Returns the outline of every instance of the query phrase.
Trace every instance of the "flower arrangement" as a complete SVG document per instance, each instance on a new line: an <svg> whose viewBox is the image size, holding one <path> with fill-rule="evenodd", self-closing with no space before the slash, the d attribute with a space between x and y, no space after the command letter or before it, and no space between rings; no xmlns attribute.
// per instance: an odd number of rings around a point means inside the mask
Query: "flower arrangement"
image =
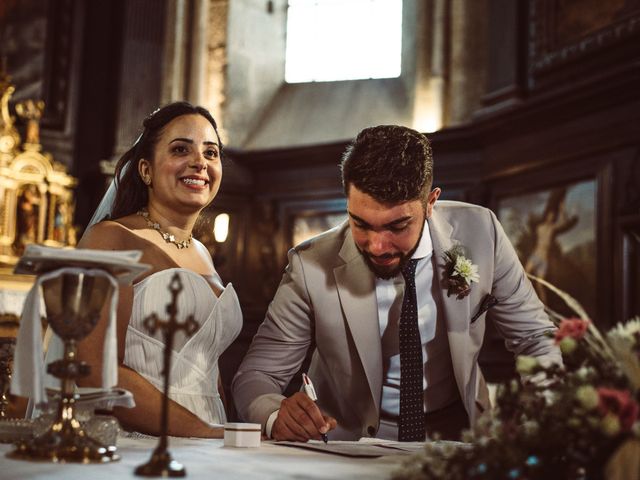
<svg viewBox="0 0 640 480"><path fill-rule="evenodd" d="M478 267L474 264L465 256L464 248L460 245L456 243L451 249L447 250L444 254L446 262L446 275L445 284L448 296L455 294L459 300L470 294L471 287L471 283L479 281Z"/></svg>
<svg viewBox="0 0 640 480"><path fill-rule="evenodd" d="M395 475L394 479L556 479L579 479L602 478L606 471L607 478L640 478L640 423L638 419L640 395L640 317L614 327L605 336L590 322L582 308L575 300L543 280L532 277L561 296L577 314L576 318L560 318L551 311L550 316L556 321L558 329L549 333L561 349L564 365L542 365L535 357L521 356L516 359L516 369L521 376L499 387L493 416L482 417L472 430L465 432L464 443L450 442L431 442L426 444L424 452L414 457Z"/></svg>

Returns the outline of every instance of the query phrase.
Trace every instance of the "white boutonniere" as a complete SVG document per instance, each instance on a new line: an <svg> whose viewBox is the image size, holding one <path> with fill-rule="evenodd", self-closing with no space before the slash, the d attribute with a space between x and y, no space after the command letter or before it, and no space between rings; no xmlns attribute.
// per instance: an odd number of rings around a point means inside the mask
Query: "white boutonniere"
<svg viewBox="0 0 640 480"><path fill-rule="evenodd" d="M462 299L470 293L472 281L478 283L479 279L478 266L472 263L464 254L464 248L460 245L456 245L445 252L446 266L446 273L445 284L448 296L455 294L458 299Z"/></svg>

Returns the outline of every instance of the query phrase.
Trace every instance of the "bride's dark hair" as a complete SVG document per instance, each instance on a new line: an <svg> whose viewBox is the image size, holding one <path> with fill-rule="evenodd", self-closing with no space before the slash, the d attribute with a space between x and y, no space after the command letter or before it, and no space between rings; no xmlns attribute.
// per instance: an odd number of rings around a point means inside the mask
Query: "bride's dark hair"
<svg viewBox="0 0 640 480"><path fill-rule="evenodd" d="M135 143L119 160L115 168L116 195L110 215L111 219L119 218L136 212L148 204L148 188L142 180L138 171L138 161L143 158L153 161L154 150L164 127L175 118L184 115L194 114L201 115L209 121L215 130L219 145L220 155L222 155L223 149L215 120L205 108L181 101L168 104L155 111L143 121L144 130Z"/></svg>

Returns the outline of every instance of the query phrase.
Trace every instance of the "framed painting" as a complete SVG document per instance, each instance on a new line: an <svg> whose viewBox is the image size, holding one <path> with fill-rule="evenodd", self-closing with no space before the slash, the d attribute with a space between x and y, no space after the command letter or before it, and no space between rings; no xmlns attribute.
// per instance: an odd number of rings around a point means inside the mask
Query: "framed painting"
<svg viewBox="0 0 640 480"><path fill-rule="evenodd" d="M551 188L503 197L499 200L496 212L527 273L544 279L566 292L579 301L591 318L595 318L597 311L597 294L596 179L569 183ZM573 315L557 295L534 283L539 297L549 308L563 315Z"/></svg>
<svg viewBox="0 0 640 480"><path fill-rule="evenodd" d="M45 62L47 30L47 3L40 0L6 0L0 3L0 65L0 69L4 68L11 77L12 82L16 87L16 92L12 99L12 103L28 99L39 99L43 97L43 79L45 75Z"/></svg>
<svg viewBox="0 0 640 480"><path fill-rule="evenodd" d="M305 215L298 215L293 218L292 231L292 245L297 245L308 239L334 227L342 223L347 217L346 212L318 212Z"/></svg>
<svg viewBox="0 0 640 480"><path fill-rule="evenodd" d="M346 200L342 198L337 199L303 200L289 202L283 205L283 214L285 222L285 236L286 250L310 238L334 227L340 224L347 218L346 207Z"/></svg>

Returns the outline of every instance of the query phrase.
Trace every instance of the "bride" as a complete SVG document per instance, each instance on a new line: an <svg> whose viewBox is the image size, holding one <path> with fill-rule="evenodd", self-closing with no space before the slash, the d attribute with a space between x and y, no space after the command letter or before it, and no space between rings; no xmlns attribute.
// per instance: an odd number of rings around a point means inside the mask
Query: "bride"
<svg viewBox="0 0 640 480"><path fill-rule="evenodd" d="M78 246L80 248L114 250L142 250L141 262L153 266L130 285L120 287L117 314L118 362L118 385L133 393L137 405L131 409L118 408L115 413L125 428L153 435L159 434L163 381L162 369L163 333L158 331L152 336L143 325L144 319L155 312L161 319L166 316L165 308L171 297L168 287L174 274L179 274L184 288L178 297L179 321L192 314L200 327L190 339L181 331L176 332L174 339L170 391L168 435L177 436L222 437L220 424L226 421L217 359L236 337L241 329L242 317L238 300L231 284L225 288L204 245L192 237L192 230L200 212L213 201L220 186L222 174L221 156L222 146L215 121L206 109L179 101L161 108L145 119L143 132L133 147L122 156L116 168L115 179ZM101 321L88 338L79 344L78 357L92 365L92 374L78 386L96 386L100 384L102 349L107 322Z"/></svg>

